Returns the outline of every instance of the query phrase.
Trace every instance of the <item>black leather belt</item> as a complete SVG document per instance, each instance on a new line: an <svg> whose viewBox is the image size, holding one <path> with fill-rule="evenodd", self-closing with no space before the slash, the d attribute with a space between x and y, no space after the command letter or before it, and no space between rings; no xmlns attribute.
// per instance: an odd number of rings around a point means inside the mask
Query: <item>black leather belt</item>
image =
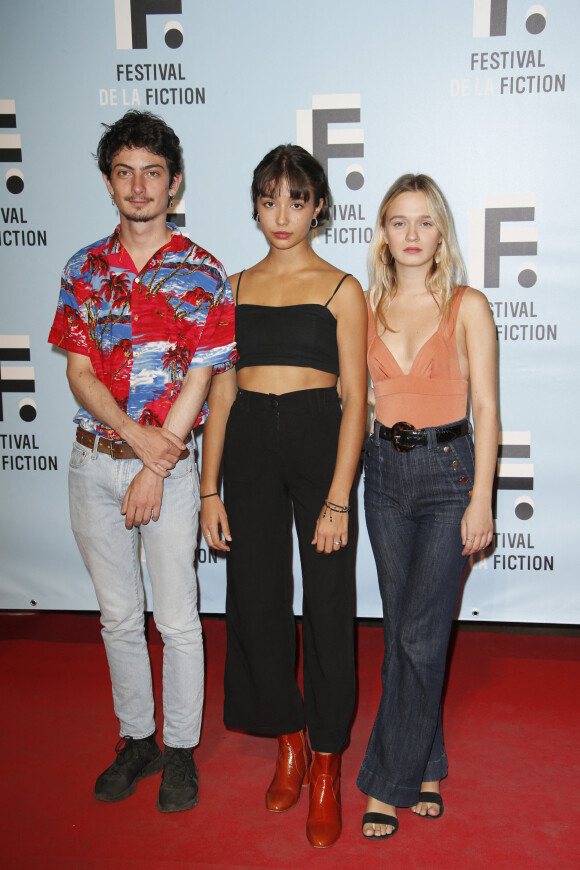
<svg viewBox="0 0 580 870"><path fill-rule="evenodd" d="M404 422L398 422L391 428L381 424L378 431L379 437L391 442L394 449L400 452L407 452L419 446L428 444L428 433L426 429L415 429L411 424ZM469 433L469 422L465 420L454 425L442 427L435 427L436 443L446 443Z"/></svg>
<svg viewBox="0 0 580 870"><path fill-rule="evenodd" d="M115 460L122 459L134 459L138 458L132 447L127 442L120 440L113 440L99 437L97 452L105 453ZM90 449L94 447L95 434L87 431L78 426L76 432L76 440L84 446ZM178 461L187 458L190 450L186 449L181 452ZM192 436L190 432L183 442L188 444Z"/></svg>

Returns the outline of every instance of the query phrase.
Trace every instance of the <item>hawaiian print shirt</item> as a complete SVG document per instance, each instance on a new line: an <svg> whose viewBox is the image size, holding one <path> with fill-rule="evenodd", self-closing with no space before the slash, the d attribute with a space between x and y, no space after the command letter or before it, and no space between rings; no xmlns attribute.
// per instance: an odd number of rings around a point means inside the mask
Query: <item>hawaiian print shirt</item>
<svg viewBox="0 0 580 870"><path fill-rule="evenodd" d="M111 236L80 250L70 259L63 272L58 307L48 341L64 349L89 357L98 378L106 386L122 409L133 419L144 425L162 426L171 405L180 393L183 378L190 368L212 366L215 374L228 370L237 360L234 337L234 307L230 286L222 265L207 252L193 243L172 224L167 224L172 233L171 240L154 255L139 273L119 239L119 226ZM106 438L119 439L118 435L81 407L73 420L82 428ZM204 405L195 426L205 419L209 409Z"/></svg>

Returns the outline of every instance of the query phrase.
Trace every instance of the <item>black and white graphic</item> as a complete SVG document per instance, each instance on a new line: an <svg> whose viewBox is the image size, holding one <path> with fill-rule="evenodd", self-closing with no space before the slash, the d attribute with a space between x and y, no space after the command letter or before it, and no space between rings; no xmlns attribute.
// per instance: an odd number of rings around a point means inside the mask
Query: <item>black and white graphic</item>
<svg viewBox="0 0 580 870"><path fill-rule="evenodd" d="M148 49L148 16L182 14L182 0L115 0L115 16L117 49ZM183 29L181 23L177 21L171 21L164 24L163 31L165 44L170 48L175 49L179 48L183 42Z"/></svg>
<svg viewBox="0 0 580 870"><path fill-rule="evenodd" d="M34 367L30 366L21 366L14 363L30 361L30 337L26 335L0 335L0 421L4 421L3 396L7 393L27 393L35 391ZM19 415L23 421L30 422L36 418L36 403L28 397L19 402Z"/></svg>
<svg viewBox="0 0 580 870"><path fill-rule="evenodd" d="M500 194L486 197L485 209L470 209L469 234L469 270L470 280L473 285L485 288L498 288L500 284L500 266L503 257L528 257L537 255L537 228L533 224L535 220L534 194L529 193L521 194ZM519 285L528 289L536 283L537 274L534 266L526 261L518 263L517 278Z"/></svg>
<svg viewBox="0 0 580 870"><path fill-rule="evenodd" d="M364 158L364 128L343 127L344 124L361 123L361 103L360 94L332 94L312 96L312 109L301 109L297 111L297 143L314 155L320 162L328 175L329 169L329 160L335 158ZM359 190L364 184L364 168L358 164L350 164L345 171L346 186L352 190Z"/></svg>
<svg viewBox="0 0 580 870"><path fill-rule="evenodd" d="M474 0L473 27L473 37L497 37L506 36L507 32L508 6L508 0ZM545 29L547 16L545 8L541 5L535 4L528 8L525 13L525 30L532 35L537 35Z"/></svg>
<svg viewBox="0 0 580 870"><path fill-rule="evenodd" d="M21 136L17 133L4 131L13 131L17 128L15 99L0 99L0 163L18 163L22 161L22 155ZM5 174L5 181L6 189L12 194L20 194L24 187L24 177L22 171L15 167L10 167Z"/></svg>

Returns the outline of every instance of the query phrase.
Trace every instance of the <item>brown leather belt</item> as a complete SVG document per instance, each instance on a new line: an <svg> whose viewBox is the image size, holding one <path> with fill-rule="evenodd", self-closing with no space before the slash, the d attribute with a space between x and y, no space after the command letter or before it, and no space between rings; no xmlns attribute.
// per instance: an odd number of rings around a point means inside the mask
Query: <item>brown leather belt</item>
<svg viewBox="0 0 580 870"><path fill-rule="evenodd" d="M121 459L137 459L138 457L134 450L127 442L120 440L117 441L104 438L99 436L97 451L104 453L116 460ZM79 443L88 448L93 449L96 435L87 431L78 426L76 432L76 439ZM183 460L189 456L189 449L184 449L179 456L179 460ZM192 437L190 432L183 441L188 444Z"/></svg>

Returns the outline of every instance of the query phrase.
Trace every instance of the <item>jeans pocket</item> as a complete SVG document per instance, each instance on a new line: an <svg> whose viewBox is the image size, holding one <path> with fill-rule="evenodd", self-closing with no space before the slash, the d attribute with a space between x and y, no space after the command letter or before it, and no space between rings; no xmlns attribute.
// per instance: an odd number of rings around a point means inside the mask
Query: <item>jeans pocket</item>
<svg viewBox="0 0 580 870"><path fill-rule="evenodd" d="M91 461L92 450L76 441L73 443L72 450L69 462L69 468L74 469L79 468Z"/></svg>
<svg viewBox="0 0 580 870"><path fill-rule="evenodd" d="M188 446L190 456L178 461L174 467L170 472L170 477L175 480L192 473L192 469L194 461L193 453L194 449L192 440Z"/></svg>

